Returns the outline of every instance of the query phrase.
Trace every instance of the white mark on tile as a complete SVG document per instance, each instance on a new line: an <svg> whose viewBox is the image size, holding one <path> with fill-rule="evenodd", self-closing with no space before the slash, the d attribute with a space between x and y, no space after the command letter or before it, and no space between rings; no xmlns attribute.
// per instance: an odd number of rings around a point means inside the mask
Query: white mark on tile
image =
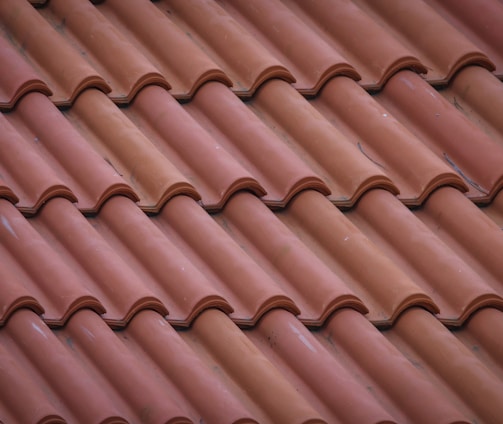
<svg viewBox="0 0 503 424"><path fill-rule="evenodd" d="M345 241L349 240L349 236L347 236L344 238L344 242Z"/></svg>
<svg viewBox="0 0 503 424"><path fill-rule="evenodd" d="M309 341L295 326L290 323L289 324L289 325L292 330L298 337L301 342L310 350L315 353L317 352L315 348Z"/></svg>
<svg viewBox="0 0 503 424"><path fill-rule="evenodd" d="M7 230L11 235L17 239L19 239L16 233L5 216L2 215L0 219L2 224Z"/></svg>
<svg viewBox="0 0 503 424"><path fill-rule="evenodd" d="M388 114L387 113L383 113L382 116L386 118L387 116L388 118Z"/></svg>
<svg viewBox="0 0 503 424"><path fill-rule="evenodd" d="M43 331L36 323L32 323L32 327L40 334L46 339L47 339L47 336Z"/></svg>
<svg viewBox="0 0 503 424"><path fill-rule="evenodd" d="M88 339L94 340L96 339L95 335L88 329L84 327L82 329L85 334L90 338Z"/></svg>

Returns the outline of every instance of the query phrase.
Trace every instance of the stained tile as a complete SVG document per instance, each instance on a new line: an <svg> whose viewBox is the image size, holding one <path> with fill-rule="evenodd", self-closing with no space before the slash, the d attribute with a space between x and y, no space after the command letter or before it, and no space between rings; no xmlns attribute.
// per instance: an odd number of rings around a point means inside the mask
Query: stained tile
<svg viewBox="0 0 503 424"><path fill-rule="evenodd" d="M381 93L376 96L377 100L392 113L394 117L404 125L415 135L433 152L463 178L469 189L467 196L475 202L489 202L503 185L503 177L501 165L503 158L503 148L500 140L493 138L465 116L455 105L451 104L432 87L415 74L409 71L403 71L392 77Z"/></svg>
<svg viewBox="0 0 503 424"><path fill-rule="evenodd" d="M84 88L91 87L96 87L108 93L111 89L104 78L95 71L77 51L70 46L58 32L43 19L30 3L26 1L7 0L0 3L0 36L4 38L6 43L11 43L23 58L30 64L34 71L49 88L52 93L51 100L58 105L69 105Z"/></svg>
<svg viewBox="0 0 503 424"><path fill-rule="evenodd" d="M52 197L63 197L75 202L82 212L96 212L103 203L111 196L121 194L137 200L137 196L131 187L127 185L123 178L93 150L89 144L67 120L63 114L41 93L30 93L20 100L15 110L0 116L3 127L1 147L3 151L0 167L4 180L18 199L16 206L25 213L34 213Z"/></svg>

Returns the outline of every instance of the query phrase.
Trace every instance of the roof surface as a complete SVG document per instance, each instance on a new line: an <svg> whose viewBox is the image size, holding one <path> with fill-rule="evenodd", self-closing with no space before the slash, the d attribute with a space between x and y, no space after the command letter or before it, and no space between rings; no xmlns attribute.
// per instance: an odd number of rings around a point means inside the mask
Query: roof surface
<svg viewBox="0 0 503 424"><path fill-rule="evenodd" d="M0 7L0 423L503 423L503 74L503 4L495 0L367 0L245 0L241 1L53 0L45 1L1 0Z"/></svg>

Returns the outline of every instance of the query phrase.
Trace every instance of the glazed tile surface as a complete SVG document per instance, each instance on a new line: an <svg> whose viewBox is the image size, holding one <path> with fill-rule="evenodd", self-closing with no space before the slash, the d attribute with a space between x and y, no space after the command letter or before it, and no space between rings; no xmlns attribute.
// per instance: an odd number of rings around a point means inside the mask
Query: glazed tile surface
<svg viewBox="0 0 503 424"><path fill-rule="evenodd" d="M416 0L405 5L400 0L192 0L4 0L0 2L0 378L0 422L5 423L417 423L498 423L503 421L503 265L503 102L501 34L503 7L497 0L465 1Z"/></svg>

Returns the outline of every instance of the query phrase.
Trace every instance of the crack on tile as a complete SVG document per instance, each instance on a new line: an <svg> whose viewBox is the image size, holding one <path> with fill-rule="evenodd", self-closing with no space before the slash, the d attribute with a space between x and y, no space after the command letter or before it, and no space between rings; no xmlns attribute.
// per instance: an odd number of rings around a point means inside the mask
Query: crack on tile
<svg viewBox="0 0 503 424"><path fill-rule="evenodd" d="M485 194L485 195L489 195L489 191L488 191L482 187L466 175L444 151L443 155L445 159L453 168L466 182L479 191Z"/></svg>
<svg viewBox="0 0 503 424"><path fill-rule="evenodd" d="M365 152L361 143L359 142L358 141L357 146L358 148L363 155L372 162L378 166L383 169L387 169L384 166L375 160Z"/></svg>

